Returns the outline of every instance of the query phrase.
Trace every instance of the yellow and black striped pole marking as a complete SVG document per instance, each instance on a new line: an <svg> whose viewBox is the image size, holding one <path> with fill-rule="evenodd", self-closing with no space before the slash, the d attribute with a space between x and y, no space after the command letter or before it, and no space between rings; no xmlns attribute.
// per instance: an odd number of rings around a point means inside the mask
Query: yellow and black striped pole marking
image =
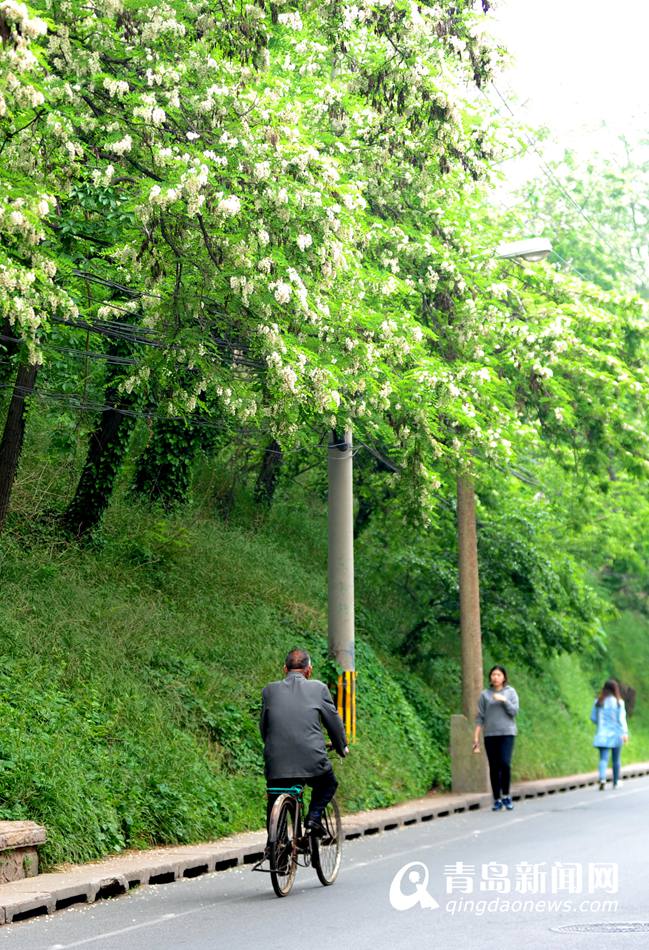
<svg viewBox="0 0 649 950"><path fill-rule="evenodd" d="M347 736L349 741L354 742L356 738L356 671L346 671L338 676L337 697L337 704L338 712L343 722Z"/></svg>

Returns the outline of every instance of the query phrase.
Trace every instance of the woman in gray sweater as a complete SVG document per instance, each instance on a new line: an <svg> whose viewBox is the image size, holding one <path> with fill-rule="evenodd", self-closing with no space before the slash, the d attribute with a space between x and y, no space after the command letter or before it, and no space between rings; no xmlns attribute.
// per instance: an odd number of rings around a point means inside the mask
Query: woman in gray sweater
<svg viewBox="0 0 649 950"><path fill-rule="evenodd" d="M483 731L485 748L489 764L490 778L494 800L492 808L496 812L502 809L512 810L514 806L510 795L511 763L515 737L517 733L515 718L519 709L518 697L514 688L508 685L507 674L505 668L496 664L489 672L490 687L480 694L475 722L473 749L474 753L479 753L480 749L479 739L481 730Z"/></svg>

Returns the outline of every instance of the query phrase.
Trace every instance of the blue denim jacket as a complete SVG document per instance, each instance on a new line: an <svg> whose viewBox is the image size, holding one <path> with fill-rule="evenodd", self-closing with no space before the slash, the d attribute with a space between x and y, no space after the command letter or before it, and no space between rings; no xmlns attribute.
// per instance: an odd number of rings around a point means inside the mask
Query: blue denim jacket
<svg viewBox="0 0 649 950"><path fill-rule="evenodd" d="M591 714L591 721L596 724L597 728L593 742L594 746L600 748L614 748L623 745L623 737L628 735L627 721L624 700L620 701L619 706L614 696L607 696L600 707L595 699Z"/></svg>

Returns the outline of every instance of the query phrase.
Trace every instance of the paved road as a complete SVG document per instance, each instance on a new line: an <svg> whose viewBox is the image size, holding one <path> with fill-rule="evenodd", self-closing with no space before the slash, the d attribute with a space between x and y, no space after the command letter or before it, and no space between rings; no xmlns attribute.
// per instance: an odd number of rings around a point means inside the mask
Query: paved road
<svg viewBox="0 0 649 950"><path fill-rule="evenodd" d="M405 950L441 947L450 950L591 950L596 945L633 950L649 944L649 897L647 893L646 858L648 842L649 778L626 781L619 790L602 792L590 788L521 803L513 813L470 812L347 844L340 876L333 888L322 888L312 870L300 870L293 892L286 900L273 897L268 877L241 868L171 884L143 888L127 896L0 928L0 950L65 950L83 946L100 950L203 950L236 946L238 950L291 950L298 947L320 950L352 944L353 950ZM605 925L646 925L643 932L605 932ZM403 866L416 862L391 889L394 902L409 909L395 909L390 900L391 885ZM575 927L598 928L598 932L560 930Z"/></svg>

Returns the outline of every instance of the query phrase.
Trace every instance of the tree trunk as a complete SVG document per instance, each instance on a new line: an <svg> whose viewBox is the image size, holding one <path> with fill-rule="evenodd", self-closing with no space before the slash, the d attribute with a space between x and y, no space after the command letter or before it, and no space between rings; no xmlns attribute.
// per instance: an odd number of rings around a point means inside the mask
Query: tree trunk
<svg viewBox="0 0 649 950"><path fill-rule="evenodd" d="M100 523L111 498L117 476L126 452L135 420L119 411L123 406L117 406L103 410L99 424L91 434L85 464L74 496L63 516L64 525L75 537L80 538L94 531Z"/></svg>
<svg viewBox="0 0 649 950"><path fill-rule="evenodd" d="M260 507L270 508L283 462L283 457L281 447L275 439L268 444L264 453L261 466L254 489L254 500Z"/></svg>
<svg viewBox="0 0 649 950"><path fill-rule="evenodd" d="M0 444L0 531L3 530L10 503L11 494L23 446L26 414L26 399L33 391L39 367L31 364L23 364L18 369L15 385L8 409L2 440Z"/></svg>
<svg viewBox="0 0 649 950"><path fill-rule="evenodd" d="M90 435L87 456L76 491L63 516L63 525L74 537L81 538L93 532L98 526L109 503L118 473L126 453L131 433L136 420L122 411L131 408L136 398L131 394L125 396L118 391L124 370L117 364L108 367L105 394L106 409L102 411L98 424ZM129 357L134 347L130 341L116 339L109 342L108 353L118 357Z"/></svg>
<svg viewBox="0 0 649 950"><path fill-rule="evenodd" d="M483 685L483 668L481 634L479 576L474 486L470 478L460 475L457 484L457 505L461 635L463 712L469 722L473 721L477 702Z"/></svg>
<svg viewBox="0 0 649 950"><path fill-rule="evenodd" d="M372 514L374 510L374 506L369 498L359 495L358 505L354 523L354 540L358 540L362 532L368 525Z"/></svg>
<svg viewBox="0 0 649 950"><path fill-rule="evenodd" d="M181 420L163 420L155 423L150 441L138 459L133 486L134 491L154 501L159 501L167 510L186 502L190 485L192 464L201 444L201 434L198 428Z"/></svg>

